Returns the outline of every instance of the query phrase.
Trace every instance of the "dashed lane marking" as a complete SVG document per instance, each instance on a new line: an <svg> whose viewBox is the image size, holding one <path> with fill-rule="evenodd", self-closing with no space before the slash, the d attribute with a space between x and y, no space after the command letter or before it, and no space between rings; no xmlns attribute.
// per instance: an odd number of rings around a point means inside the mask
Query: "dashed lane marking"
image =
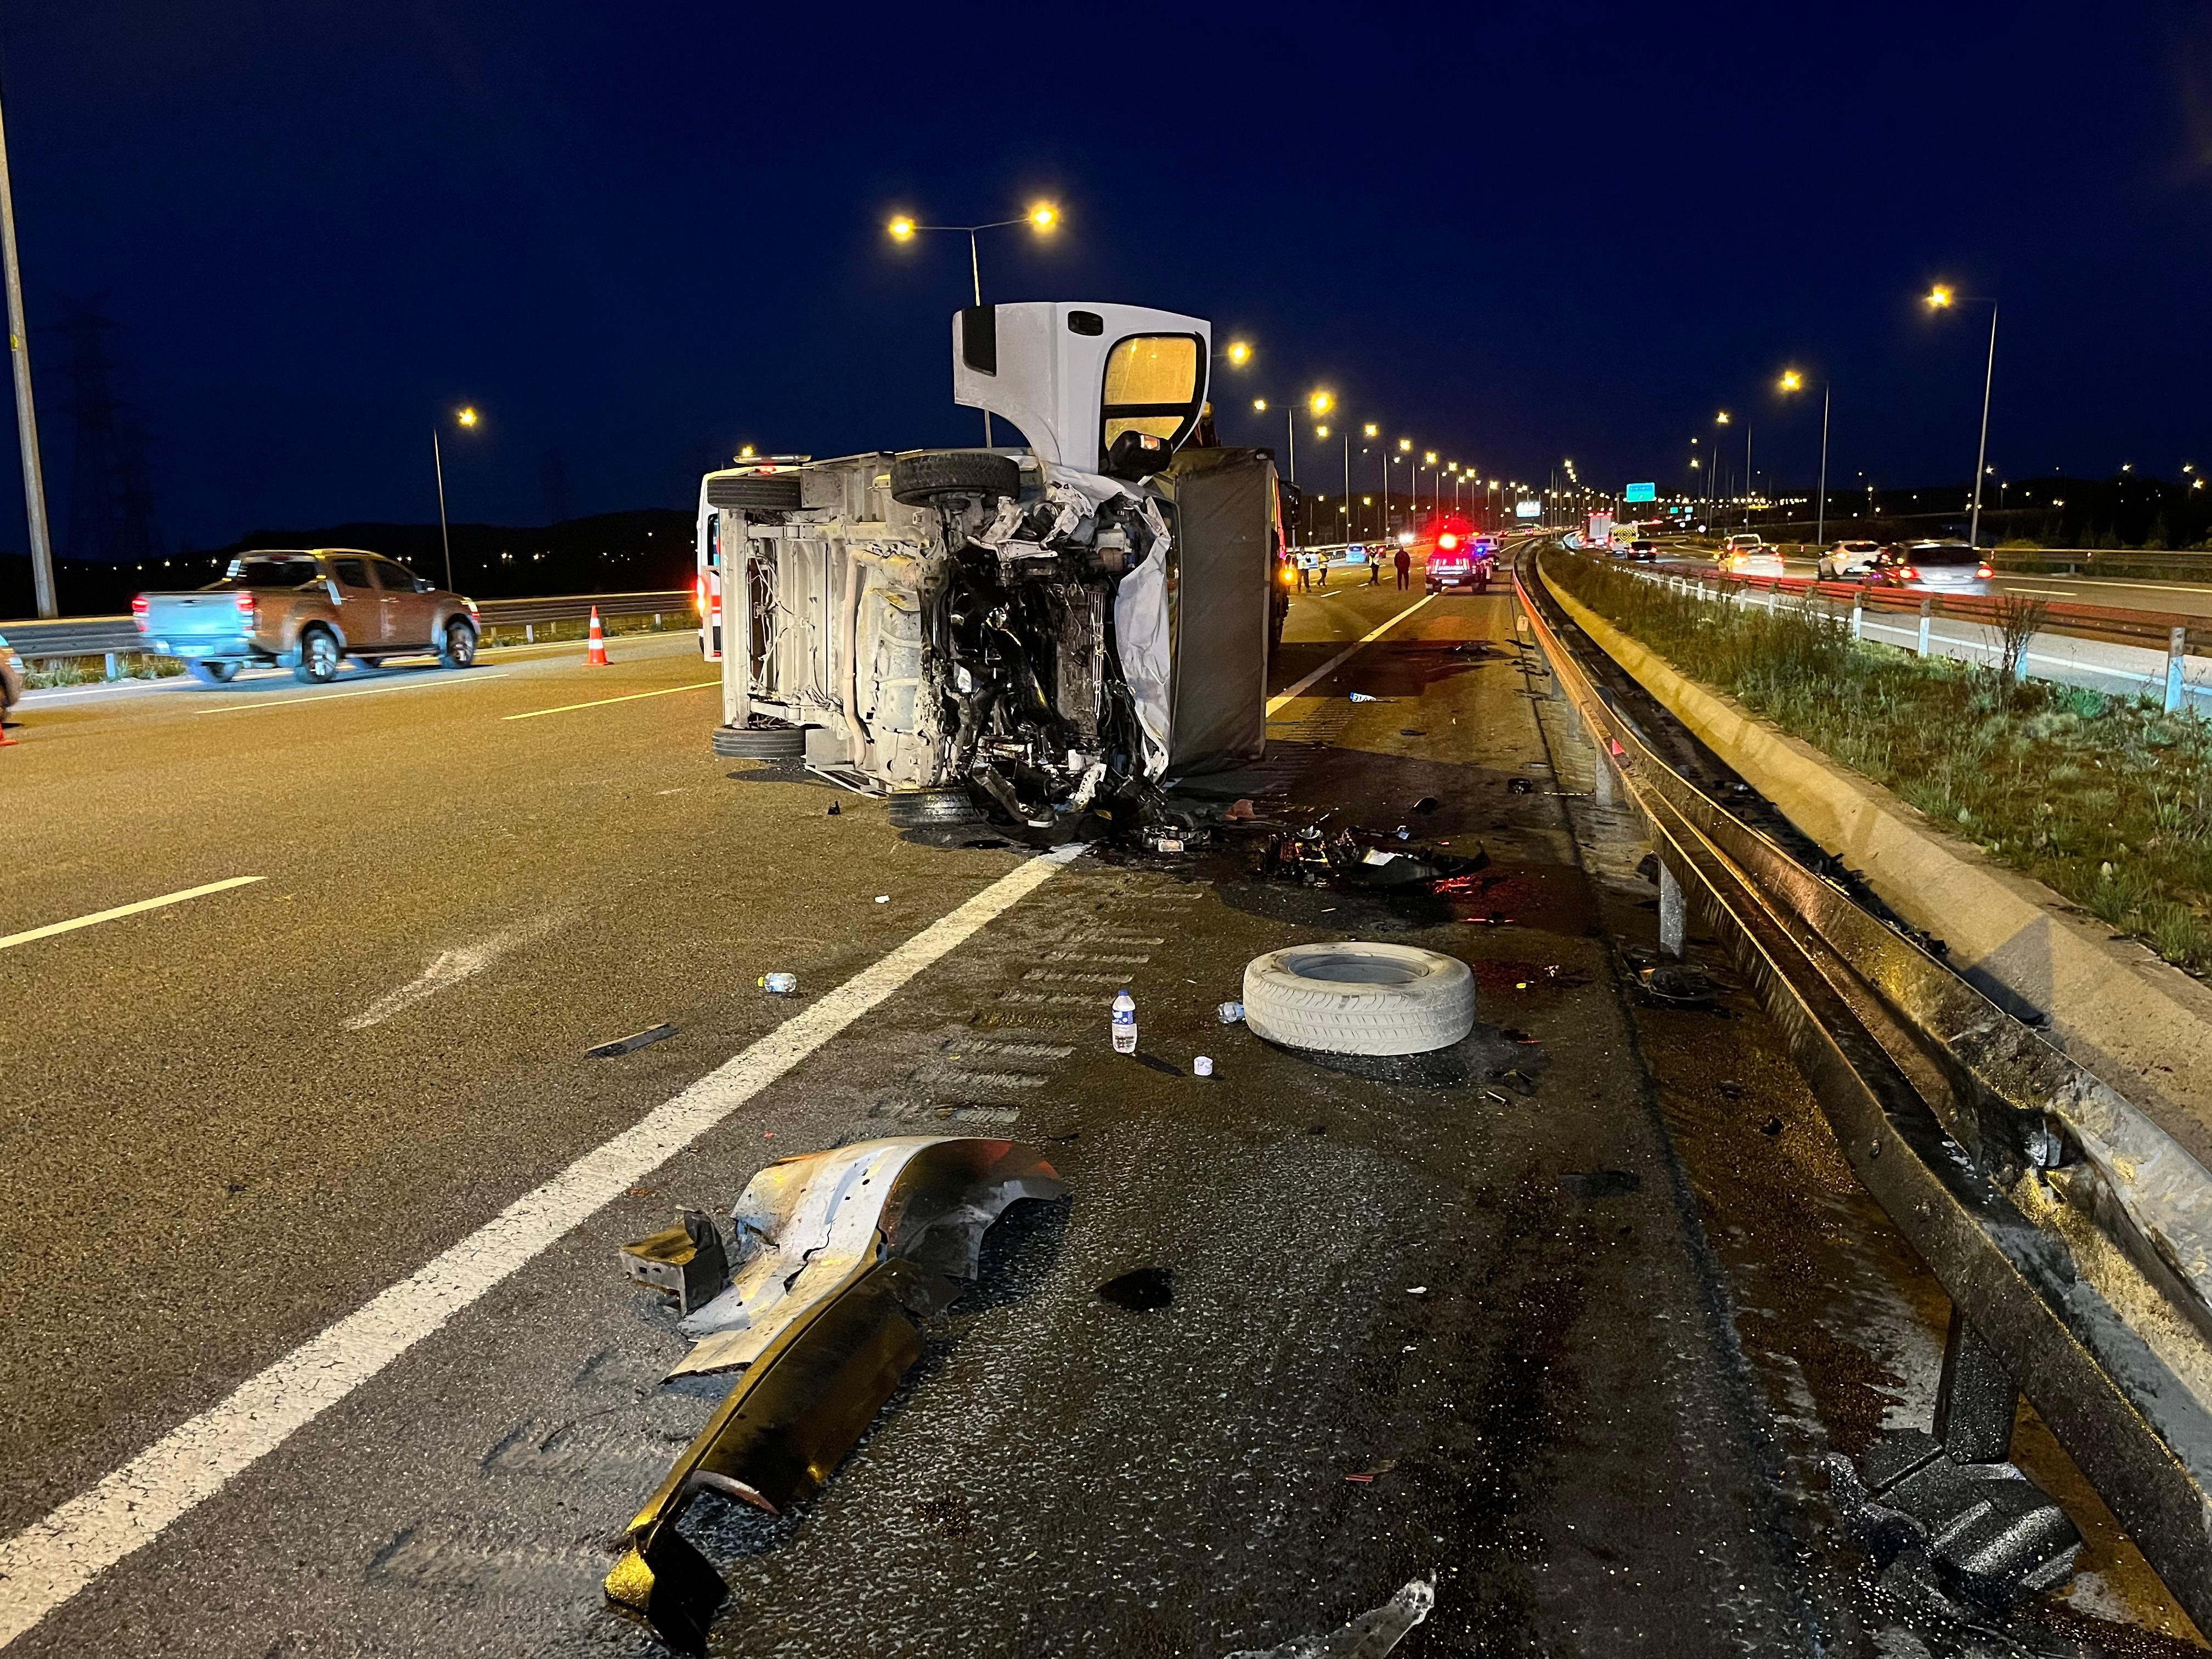
<svg viewBox="0 0 2212 1659"><path fill-rule="evenodd" d="M1028 860L619 1133L508 1206L498 1216L157 1441L100 1480L0 1544L0 1647L34 1627L112 1565L143 1547L561 1240L643 1178L707 1133L1063 869L1085 849L1080 843Z"/></svg>
<svg viewBox="0 0 2212 1659"><path fill-rule="evenodd" d="M518 720L672 694L723 684L723 681L718 678L711 681L700 682L509 714L501 718L505 720Z"/></svg>
<svg viewBox="0 0 2212 1659"><path fill-rule="evenodd" d="M128 916L156 909L262 881L266 878L256 875L231 878L5 936L0 936L0 951Z"/></svg>
<svg viewBox="0 0 2212 1659"><path fill-rule="evenodd" d="M1340 665L1400 623L1431 602L1436 596L1429 594L1387 620L1280 694L1267 702L1265 713L1271 716L1304 693L1307 690L1335 671Z"/></svg>

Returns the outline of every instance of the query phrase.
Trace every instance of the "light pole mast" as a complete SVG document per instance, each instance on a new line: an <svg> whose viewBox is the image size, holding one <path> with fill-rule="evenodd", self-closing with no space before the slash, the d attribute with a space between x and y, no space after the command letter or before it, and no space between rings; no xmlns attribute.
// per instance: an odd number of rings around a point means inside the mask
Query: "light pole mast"
<svg viewBox="0 0 2212 1659"><path fill-rule="evenodd" d="M1983 405L1970 527L1970 546L1978 548L1978 520L1981 506L1983 483L1986 469L1986 445L1991 391L1993 387L1994 355L1996 340L1998 307L1992 300L1991 322L1985 374L1984 398Z"/></svg>
<svg viewBox="0 0 2212 1659"><path fill-rule="evenodd" d="M4 266L8 329L37 612L42 617L56 617L58 610L29 359L27 330L22 298L19 252L5 141L4 119L0 119L0 266Z"/></svg>

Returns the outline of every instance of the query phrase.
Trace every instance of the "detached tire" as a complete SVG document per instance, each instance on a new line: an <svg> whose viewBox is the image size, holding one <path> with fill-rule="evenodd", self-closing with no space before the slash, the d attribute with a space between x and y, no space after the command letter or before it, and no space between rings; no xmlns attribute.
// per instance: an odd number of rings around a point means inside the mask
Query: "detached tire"
<svg viewBox="0 0 2212 1659"><path fill-rule="evenodd" d="M1405 1055L1448 1048L1469 1034L1474 1019L1474 981L1468 964L1453 957L1392 944L1350 941L1296 946L1257 957L1246 968L1243 987L1247 1023L1258 1036L1285 1047L1343 1054Z"/></svg>
<svg viewBox="0 0 2212 1659"><path fill-rule="evenodd" d="M887 813L890 823L896 829L948 828L969 828L988 823L988 815L975 806L965 791L958 788L937 788L895 792L888 797Z"/></svg>
<svg viewBox="0 0 2212 1659"><path fill-rule="evenodd" d="M1021 469L1014 459L985 451L914 452L895 458L890 473L893 499L906 506L924 506L949 495L1011 499L1019 496Z"/></svg>
<svg viewBox="0 0 2212 1659"><path fill-rule="evenodd" d="M805 727L779 725L775 726L717 726L713 734L713 752L721 758L792 759L803 756L805 749Z"/></svg>

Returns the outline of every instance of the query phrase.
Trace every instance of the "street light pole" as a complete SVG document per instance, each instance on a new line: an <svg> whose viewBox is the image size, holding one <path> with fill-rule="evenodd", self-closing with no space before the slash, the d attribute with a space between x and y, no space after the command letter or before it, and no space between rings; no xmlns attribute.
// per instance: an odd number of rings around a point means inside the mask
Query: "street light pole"
<svg viewBox="0 0 2212 1659"><path fill-rule="evenodd" d="M1985 474L1987 434L1994 369L1994 355L1996 340L1998 308L1996 301L1992 301L1991 321L1985 373L1984 398L1983 405L1970 530L1970 546L1978 548L1978 524L1984 478Z"/></svg>
<svg viewBox="0 0 2212 1659"><path fill-rule="evenodd" d="M1026 224L1041 235L1055 230L1060 221L1057 207L1049 202L1039 202L1021 217L976 225L961 226L921 225L902 213L890 220L886 229L893 240L904 242L919 233L944 232L966 234L970 244L972 289L975 308L982 307L977 234L980 230ZM983 410L987 448L994 445L994 434L990 412Z"/></svg>
<svg viewBox="0 0 2212 1659"><path fill-rule="evenodd" d="M1825 545L1825 505L1830 421L1831 387L1824 380L1823 387L1823 425L1818 501L1816 504L1816 558L1820 549Z"/></svg>
<svg viewBox="0 0 2212 1659"><path fill-rule="evenodd" d="M4 266L8 328L37 613L41 618L58 616L58 601L29 360L27 331L22 297L19 253L3 122L0 120L0 266Z"/></svg>
<svg viewBox="0 0 2212 1659"><path fill-rule="evenodd" d="M434 461L437 482L441 538L444 554L447 592L454 592L445 489L443 485L441 447L438 428L433 425Z"/></svg>

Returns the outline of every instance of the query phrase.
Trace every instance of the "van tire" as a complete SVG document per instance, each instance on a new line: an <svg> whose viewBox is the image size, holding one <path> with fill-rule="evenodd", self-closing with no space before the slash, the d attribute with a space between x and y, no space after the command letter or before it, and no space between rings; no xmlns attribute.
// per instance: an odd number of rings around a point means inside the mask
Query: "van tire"
<svg viewBox="0 0 2212 1659"><path fill-rule="evenodd" d="M706 485L708 505L714 507L779 511L796 510L801 507L801 482L795 471L781 473L708 477Z"/></svg>
<svg viewBox="0 0 2212 1659"><path fill-rule="evenodd" d="M890 823L896 829L970 827L988 823L988 816L975 805L963 788L932 788L895 792L888 797L887 814Z"/></svg>
<svg viewBox="0 0 2212 1659"><path fill-rule="evenodd" d="M945 495L966 495L1006 499L1018 498L1020 489L1020 468L1013 459L984 451L924 451L899 455L894 459L890 477L893 499L907 506L926 506Z"/></svg>
<svg viewBox="0 0 2212 1659"><path fill-rule="evenodd" d="M211 686L227 684L235 678L241 665L235 662L222 661L195 661L187 665L193 678L201 683Z"/></svg>
<svg viewBox="0 0 2212 1659"><path fill-rule="evenodd" d="M725 725L716 727L711 738L714 755L725 758L792 759L803 756L805 749L805 727L787 725L732 726Z"/></svg>
<svg viewBox="0 0 2212 1659"><path fill-rule="evenodd" d="M1448 1048L1471 1031L1475 1014L1473 975L1460 959L1397 944L1348 941L1298 945L1262 954L1248 963L1243 983L1247 1024L1258 1036L1284 1047L1342 1054L1405 1055Z"/></svg>

